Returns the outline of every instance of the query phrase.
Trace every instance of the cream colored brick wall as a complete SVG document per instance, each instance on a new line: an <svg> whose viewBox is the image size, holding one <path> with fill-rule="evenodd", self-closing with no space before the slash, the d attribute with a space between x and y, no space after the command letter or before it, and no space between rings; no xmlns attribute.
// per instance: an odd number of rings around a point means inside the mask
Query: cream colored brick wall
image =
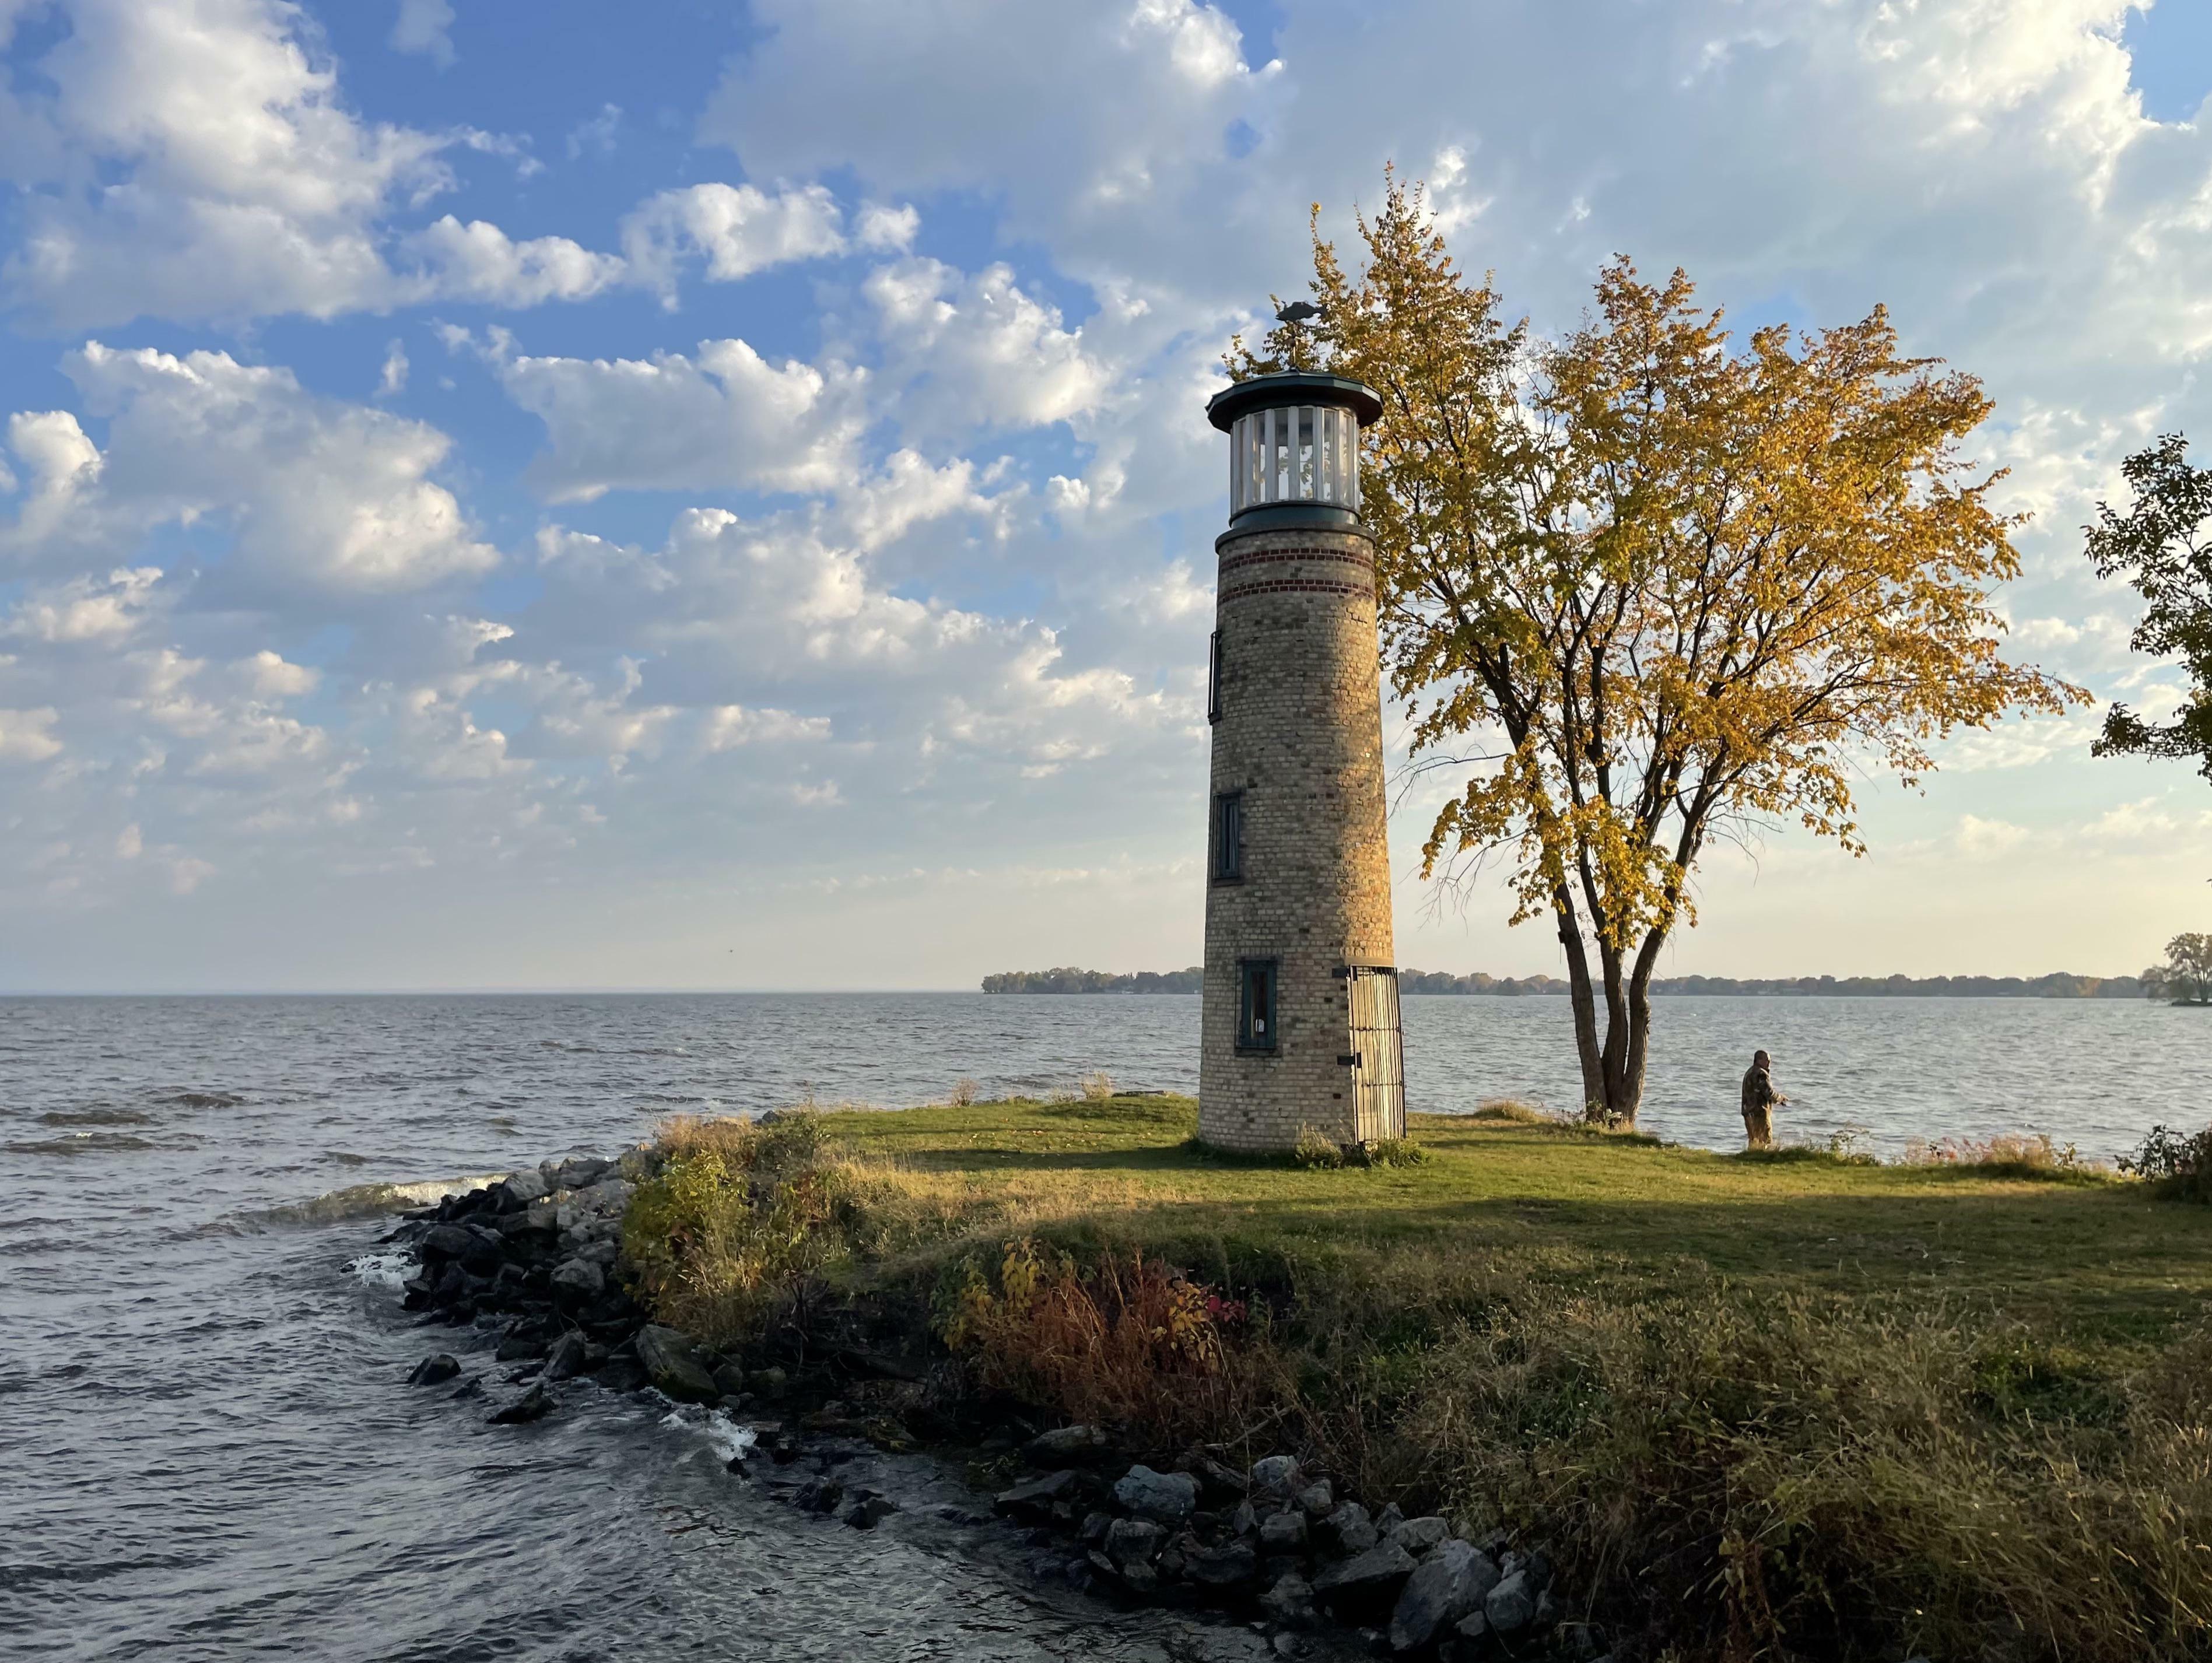
<svg viewBox="0 0 2212 1663"><path fill-rule="evenodd" d="M1285 1149L1309 1123L1341 1143L1354 1139L1352 1071L1338 1061L1349 1044L1346 984L1333 973L1344 964L1394 964L1372 546L1357 532L1276 530L1226 540L1220 547L1216 623L1221 633L1221 719L1212 728L1200 1129L1206 1141L1236 1150ZM1280 960L1278 1047L1273 1053L1237 1052L1238 962L1253 957ZM1234 789L1243 792L1243 877L1217 882L1212 854L1214 798Z"/></svg>

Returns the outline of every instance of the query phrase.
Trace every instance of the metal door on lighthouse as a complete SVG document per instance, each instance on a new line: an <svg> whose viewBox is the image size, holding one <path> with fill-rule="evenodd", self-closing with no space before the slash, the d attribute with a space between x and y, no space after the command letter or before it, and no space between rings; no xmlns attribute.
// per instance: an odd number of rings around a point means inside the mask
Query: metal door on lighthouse
<svg viewBox="0 0 2212 1663"><path fill-rule="evenodd" d="M1364 1144L1406 1136L1402 1046L1399 992L1394 968L1352 967L1346 972L1356 1140Z"/></svg>

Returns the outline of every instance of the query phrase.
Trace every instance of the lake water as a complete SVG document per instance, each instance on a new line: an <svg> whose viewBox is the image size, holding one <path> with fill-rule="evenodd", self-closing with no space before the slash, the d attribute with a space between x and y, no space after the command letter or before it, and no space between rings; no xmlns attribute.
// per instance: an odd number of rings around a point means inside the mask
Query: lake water
<svg viewBox="0 0 2212 1663"><path fill-rule="evenodd" d="M1250 1659L1253 1636L1156 1616L1119 1617L1033 1587L987 1539L912 1516L871 1538L793 1514L725 1472L703 1431L580 1387L562 1416L529 1429L486 1427L481 1408L399 1387L404 1369L442 1337L414 1332L377 1274L351 1272L390 1205L358 1187L502 1170L568 1150L606 1151L672 1112L738 1112L814 1098L892 1106L940 1098L964 1075L991 1093L1062 1089L1097 1069L1127 1086L1192 1089L1199 1001L1190 997L1009 998L897 995L0 1000L0 1658L324 1658L415 1663L495 1658ZM1855 1124L1892 1149L1911 1138L2040 1130L2101 1156L2130 1146L2153 1121L2202 1125L2212 1026L2207 1013L2123 1002L1661 999L1645 1124L1680 1142L1737 1143L1736 1082L1753 1047L1774 1053L1785 1134L1817 1138ZM1579 1096L1564 999L1419 997L1405 1006L1412 1105L1449 1111L1506 1094L1569 1108Z"/></svg>

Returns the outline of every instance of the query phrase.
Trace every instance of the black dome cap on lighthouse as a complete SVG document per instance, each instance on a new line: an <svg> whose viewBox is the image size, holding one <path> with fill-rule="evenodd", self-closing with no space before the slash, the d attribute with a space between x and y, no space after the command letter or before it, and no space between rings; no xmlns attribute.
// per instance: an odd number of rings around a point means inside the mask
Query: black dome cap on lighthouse
<svg viewBox="0 0 2212 1663"><path fill-rule="evenodd" d="M1207 419L1218 429L1226 434L1238 417L1260 409L1306 405L1351 410L1362 427L1370 425L1382 414L1382 402L1372 390L1357 380L1317 372L1292 371L1265 374L1233 385L1212 397L1206 407Z"/></svg>

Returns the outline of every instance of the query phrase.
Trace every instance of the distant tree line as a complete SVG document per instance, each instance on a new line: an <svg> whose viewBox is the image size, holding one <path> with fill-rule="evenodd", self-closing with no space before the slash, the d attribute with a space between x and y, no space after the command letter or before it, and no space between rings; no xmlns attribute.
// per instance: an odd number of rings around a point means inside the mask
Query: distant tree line
<svg viewBox="0 0 2212 1663"><path fill-rule="evenodd" d="M2137 998L2167 992L2164 984L2134 976L2100 977L2055 973L2035 978L1973 976L1818 977L1741 979L1696 975L1653 980L1650 992L1659 995L2034 998ZM981 986L986 993L1197 993L1202 989L1202 967L1164 973L1113 974L1066 967L1043 971L1005 973L984 977ZM1501 978L1481 973L1462 975L1407 968L1398 972L1401 991L1407 993L1516 995L1566 994L1571 986L1565 980L1544 974ZM2173 996L2187 997L2181 986L2173 987Z"/></svg>
<svg viewBox="0 0 2212 1663"><path fill-rule="evenodd" d="M1056 994L1121 993L1199 993L1202 989L1203 967L1195 966L1178 971L1117 974L1064 967L1041 971L1015 971L985 976L981 987L987 993Z"/></svg>

